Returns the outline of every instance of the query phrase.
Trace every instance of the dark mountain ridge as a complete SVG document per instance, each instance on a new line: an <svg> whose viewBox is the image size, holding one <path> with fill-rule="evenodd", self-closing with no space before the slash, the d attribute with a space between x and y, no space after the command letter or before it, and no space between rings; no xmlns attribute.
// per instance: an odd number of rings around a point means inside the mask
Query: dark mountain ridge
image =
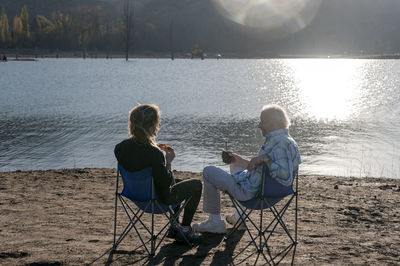
<svg viewBox="0 0 400 266"><path fill-rule="evenodd" d="M135 0L135 51L152 51L165 52L171 50L171 33L173 49L178 52L188 52L196 43L206 51L213 52L241 54L249 56L265 56L281 54L304 55L321 55L384 54L400 54L400 0L321 0L320 8L314 18L308 26L298 32L276 39L273 32L241 26L223 17L215 8L210 0ZM52 12L59 10L64 13L70 13L80 6L101 6L104 21L121 19L124 0L71 0L67 1L57 0L1 0L0 8L5 8L11 24L12 17L19 13L23 4L27 5L31 20L37 14L51 17ZM172 22L172 32L170 27Z"/></svg>

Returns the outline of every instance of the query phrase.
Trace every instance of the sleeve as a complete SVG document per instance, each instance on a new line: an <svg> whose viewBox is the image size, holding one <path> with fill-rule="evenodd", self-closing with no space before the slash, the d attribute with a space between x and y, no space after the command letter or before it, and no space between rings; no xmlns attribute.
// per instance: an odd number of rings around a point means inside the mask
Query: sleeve
<svg viewBox="0 0 400 266"><path fill-rule="evenodd" d="M119 163L120 159L120 144L117 144L114 149L114 154L115 156Z"/></svg>
<svg viewBox="0 0 400 266"><path fill-rule="evenodd" d="M272 151L268 154L272 161L269 168L271 177L275 178L285 185L290 185L292 180L292 167L293 169L292 162L290 152L290 144L282 141L273 147Z"/></svg>
<svg viewBox="0 0 400 266"><path fill-rule="evenodd" d="M123 166L125 169L129 169L129 161L128 157L124 151L123 143L120 143L116 145L114 149L114 154L119 164Z"/></svg>
<svg viewBox="0 0 400 266"><path fill-rule="evenodd" d="M165 161L163 153L161 151L157 151L155 152L154 153L154 159L152 162L152 172L154 180L154 184L157 196L158 196L161 201L165 201L169 194L169 190L171 183L172 185L173 178L172 174L165 166Z"/></svg>

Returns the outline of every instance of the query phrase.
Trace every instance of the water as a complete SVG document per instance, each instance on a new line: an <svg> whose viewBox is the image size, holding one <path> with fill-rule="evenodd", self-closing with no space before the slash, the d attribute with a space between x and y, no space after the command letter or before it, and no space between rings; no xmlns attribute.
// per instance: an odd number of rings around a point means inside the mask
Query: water
<svg viewBox="0 0 400 266"><path fill-rule="evenodd" d="M230 149L249 158L257 152L263 139L257 128L260 110L264 104L276 103L286 107L292 120L291 135L297 140L302 155L303 163L300 171L304 174L322 174L346 176L367 176L400 178L400 92L400 60L371 60L339 59L205 60L134 59L128 62L118 59L42 59L36 62L14 62L0 63L0 171L86 167L116 167L116 162L113 153L115 144L127 137L127 123L129 110L138 103L154 103L160 106L162 113L162 125L157 142L166 143L175 148L177 156L173 163L174 169L200 172L205 165L216 165L227 169L220 160L220 152L227 141Z"/></svg>

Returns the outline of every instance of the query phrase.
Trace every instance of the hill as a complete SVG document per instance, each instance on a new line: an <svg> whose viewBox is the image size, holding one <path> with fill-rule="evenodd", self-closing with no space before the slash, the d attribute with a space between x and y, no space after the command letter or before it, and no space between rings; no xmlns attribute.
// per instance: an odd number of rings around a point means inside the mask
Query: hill
<svg viewBox="0 0 400 266"><path fill-rule="evenodd" d="M299 31L287 35L277 36L276 32L243 26L229 20L218 12L211 0L138 0L134 1L135 9L135 50L165 52L171 49L171 35L173 48L177 52L188 52L196 43L207 52L214 52L238 54L246 56L267 56L280 54L303 55L336 55L389 54L400 53L400 37L398 25L400 25L400 0L384 0L380 1L368 0L312 0L316 2L320 2L318 11L308 25ZM53 11L59 10L65 13L73 13L78 7L85 6L90 7L101 6L104 22L121 19L123 7L123 0L71 0L67 1L55 0L1 0L0 8L5 8L10 19L20 12L22 5L27 4L31 20L37 14L50 17Z"/></svg>

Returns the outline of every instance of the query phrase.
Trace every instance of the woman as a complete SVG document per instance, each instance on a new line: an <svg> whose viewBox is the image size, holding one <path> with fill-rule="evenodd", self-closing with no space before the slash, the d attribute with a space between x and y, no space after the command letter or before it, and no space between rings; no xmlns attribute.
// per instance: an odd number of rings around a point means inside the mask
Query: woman
<svg viewBox="0 0 400 266"><path fill-rule="evenodd" d="M116 145L114 152L119 164L128 171L134 172L148 168L152 169L153 180L156 194L160 202L169 205L180 202L186 199L188 195L192 196L185 208L182 222L178 227L170 230L169 235L173 237L176 236L177 241L183 241L181 234L176 234L177 229L181 230L190 242L195 242L200 239L200 235L195 235L190 226L195 212L199 203L202 191L202 184L200 180L191 179L183 181L175 180L171 171L171 164L175 156L174 150L170 148L166 150L165 159L163 153L158 146L154 139L156 137L160 127L160 110L156 105L148 104L135 106L130 112L128 127L130 138L123 141Z"/></svg>

